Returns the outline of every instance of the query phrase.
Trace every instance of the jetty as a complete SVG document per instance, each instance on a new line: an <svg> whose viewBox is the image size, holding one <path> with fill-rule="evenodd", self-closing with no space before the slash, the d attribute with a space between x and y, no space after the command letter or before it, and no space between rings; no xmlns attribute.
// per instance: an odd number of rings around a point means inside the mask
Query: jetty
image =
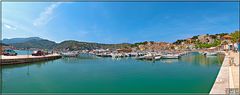
<svg viewBox="0 0 240 95"><path fill-rule="evenodd" d="M229 95L231 94L238 95L240 94L239 89L239 79L239 53L229 52L225 52L225 56L224 60L217 77L213 86L210 92L210 94L222 95L223 94Z"/></svg>
<svg viewBox="0 0 240 95"><path fill-rule="evenodd" d="M62 57L60 54L48 54L50 55L40 56L25 55L9 56L5 56L1 55L1 65L5 65L18 64L30 63L35 62L46 61L51 60L58 59Z"/></svg>

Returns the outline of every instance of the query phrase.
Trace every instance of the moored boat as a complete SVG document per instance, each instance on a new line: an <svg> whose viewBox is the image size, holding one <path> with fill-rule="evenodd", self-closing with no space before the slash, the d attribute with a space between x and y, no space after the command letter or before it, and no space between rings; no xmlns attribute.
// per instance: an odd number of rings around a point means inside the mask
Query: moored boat
<svg viewBox="0 0 240 95"><path fill-rule="evenodd" d="M112 57L112 55L107 53L98 53L100 54L96 54L96 56L101 57Z"/></svg>
<svg viewBox="0 0 240 95"><path fill-rule="evenodd" d="M118 54L111 54L111 57L116 58L128 57L127 56L126 54L116 53Z"/></svg>
<svg viewBox="0 0 240 95"><path fill-rule="evenodd" d="M216 52L206 52L205 55L208 56L217 56L218 53Z"/></svg>
<svg viewBox="0 0 240 95"><path fill-rule="evenodd" d="M159 56L155 56L154 59L154 60L158 60L161 59L162 56L158 55Z"/></svg>
<svg viewBox="0 0 240 95"><path fill-rule="evenodd" d="M66 53L62 53L60 54L64 57L76 57L80 54L76 52L64 52Z"/></svg>
<svg viewBox="0 0 240 95"><path fill-rule="evenodd" d="M136 59L143 60L159 60L161 57L161 55L157 54L153 54L149 53L149 54L142 56L136 58Z"/></svg>
<svg viewBox="0 0 240 95"><path fill-rule="evenodd" d="M181 56L177 54L165 54L161 56L163 57L161 58L166 59L177 59Z"/></svg>

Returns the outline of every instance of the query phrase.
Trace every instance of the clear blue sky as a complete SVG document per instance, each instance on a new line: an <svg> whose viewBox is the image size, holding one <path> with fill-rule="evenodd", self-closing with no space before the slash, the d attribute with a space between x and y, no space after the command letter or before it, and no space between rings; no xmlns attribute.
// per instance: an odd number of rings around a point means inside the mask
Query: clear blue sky
<svg viewBox="0 0 240 95"><path fill-rule="evenodd" d="M142 41L159 41L172 42L176 40L190 37L195 35L206 34L212 34L226 32L232 32L239 29L239 15L238 10L239 6L237 2L68 2L62 3L56 2L32 3L20 2L22 3L4 2L2 8L3 28L2 37L5 38L28 37L40 37L58 42L65 40L74 40L91 42L110 43L132 43Z"/></svg>

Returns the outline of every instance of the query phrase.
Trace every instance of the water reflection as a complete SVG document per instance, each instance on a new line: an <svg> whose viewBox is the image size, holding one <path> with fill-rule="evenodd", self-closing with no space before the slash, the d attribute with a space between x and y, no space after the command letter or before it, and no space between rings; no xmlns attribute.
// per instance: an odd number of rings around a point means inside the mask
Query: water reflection
<svg viewBox="0 0 240 95"><path fill-rule="evenodd" d="M179 62L179 59L161 59L160 61L164 63L170 64Z"/></svg>
<svg viewBox="0 0 240 95"><path fill-rule="evenodd" d="M28 63L27 70L27 74L26 72L27 76L30 76L29 64Z"/></svg>
<svg viewBox="0 0 240 95"><path fill-rule="evenodd" d="M56 63L57 62L58 64L57 60L53 61L55 60L51 60L49 61L45 61L39 62L29 63L21 64L7 65L3 65L3 68L2 69L4 70L18 68L30 67L35 66L38 68L42 68L44 66L48 64ZM58 60L60 60L59 58Z"/></svg>
<svg viewBox="0 0 240 95"><path fill-rule="evenodd" d="M181 59L181 61L193 64L199 64L205 66L213 64L221 65L223 61L224 57L224 55L220 55L222 54L215 56L206 56L196 53L192 53L192 54L185 56L181 57L180 61Z"/></svg>
<svg viewBox="0 0 240 95"><path fill-rule="evenodd" d="M191 53L187 55L181 56L181 58L177 59L162 59L153 61L149 60L137 60L139 61L151 63L155 63L157 62L169 64L178 63L183 63L181 62L192 64L199 65L199 64L203 66L209 66L215 64L216 66L216 64L220 66L221 66L222 63L224 58L224 55L220 54L216 56L205 56L200 54L196 52L192 53Z"/></svg>

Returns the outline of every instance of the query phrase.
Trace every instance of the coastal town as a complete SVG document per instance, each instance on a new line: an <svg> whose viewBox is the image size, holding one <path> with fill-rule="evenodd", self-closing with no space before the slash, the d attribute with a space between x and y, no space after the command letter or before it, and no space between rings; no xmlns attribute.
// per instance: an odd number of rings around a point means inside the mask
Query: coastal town
<svg viewBox="0 0 240 95"><path fill-rule="evenodd" d="M111 57L115 58L130 57L136 57L136 59L151 60L157 60L162 58L165 59L177 59L184 55L185 55L191 52L198 52L201 54L208 56L215 56L218 54L224 53L224 51L229 51L238 52L239 50L239 31L236 31L230 34L226 33L211 35L208 34L195 36L182 40L177 40L177 41L173 43L161 42L147 41L138 43L130 44L126 46L119 48L105 48L83 49L74 49L74 47L79 48L75 46L67 46L67 48L54 48L50 50L46 49L30 48L19 48L15 47L12 45L3 45L1 51L2 49L1 55L6 56L19 56L14 50L20 49L21 50L29 50L34 51L31 53L27 52L33 56L41 56L51 54L59 54L59 56L68 57L74 57L78 56L82 53L85 53L94 55L100 57ZM72 50L69 49L71 48Z"/></svg>
<svg viewBox="0 0 240 95"><path fill-rule="evenodd" d="M157 61L161 59L181 59L181 57L189 54L195 52L207 57L222 55L225 55L225 57L217 78L210 92L212 94L239 93L239 50L240 43L239 36L239 30L230 34L225 33L212 35L207 34L203 35L194 36L190 38L182 40L178 40L173 43L159 42L147 41L128 45L121 48L106 48L84 49L77 50L72 47L79 48L75 46L66 48L56 49L55 47L51 50L42 49L34 48L17 48L12 45L3 44L2 48L1 57L1 65L9 65L29 63L52 60L68 57L82 57L95 56L100 58L109 57L115 59L122 58L131 57L137 60L144 60ZM26 54L19 54L14 50L26 50L29 52Z"/></svg>

